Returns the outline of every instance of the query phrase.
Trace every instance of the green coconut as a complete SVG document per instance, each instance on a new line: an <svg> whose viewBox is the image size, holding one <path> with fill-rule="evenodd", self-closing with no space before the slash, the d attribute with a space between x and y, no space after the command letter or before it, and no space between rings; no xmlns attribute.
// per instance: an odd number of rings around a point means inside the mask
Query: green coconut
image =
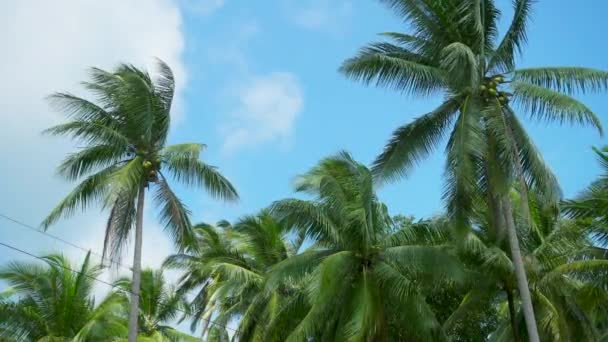
<svg viewBox="0 0 608 342"><path fill-rule="evenodd" d="M150 168L152 165L153 164L149 161L147 160L142 163L142 164L144 168Z"/></svg>
<svg viewBox="0 0 608 342"><path fill-rule="evenodd" d="M492 88L491 88L487 91L492 95L496 95L496 90Z"/></svg>
<svg viewBox="0 0 608 342"><path fill-rule="evenodd" d="M488 88L484 85L482 85L478 88L482 91L484 91Z"/></svg>

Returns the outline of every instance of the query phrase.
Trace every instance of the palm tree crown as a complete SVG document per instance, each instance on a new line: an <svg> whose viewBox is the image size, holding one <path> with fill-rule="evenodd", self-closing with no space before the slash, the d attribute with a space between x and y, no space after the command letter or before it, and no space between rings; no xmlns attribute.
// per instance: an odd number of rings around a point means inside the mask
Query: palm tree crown
<svg viewBox="0 0 608 342"><path fill-rule="evenodd" d="M193 143L166 145L170 124L170 113L174 92L174 79L168 65L159 60L159 77L154 81L149 74L129 65L122 65L113 73L95 68L91 70L91 82L83 82L84 87L95 95L95 102L66 93L58 93L51 96L51 101L69 117L69 122L50 128L46 132L55 135L66 135L86 144L79 152L69 155L58 168L59 173L70 180L84 179L49 215L43 222L45 229L62 216L72 215L79 207L83 209L94 203L100 203L110 211L103 250L117 257L134 225L137 193L145 186L154 189L154 198L159 208L160 219L179 245L185 243L191 238L188 210L168 185L168 176L186 184L200 186L208 190L213 196L232 200L238 198L235 189L215 168L204 163L197 158L205 145Z"/></svg>
<svg viewBox="0 0 608 342"><path fill-rule="evenodd" d="M162 270L143 269L142 273L139 312L139 325L138 341L144 342L148 341L153 342L190 342L199 341L198 339L174 329L170 325L178 320L183 314L187 312L187 302L185 296L174 287L167 283ZM131 279L127 278L123 278L115 282L115 285L118 290L115 294L123 305L123 312L128 313L130 296L126 295L130 292L131 286Z"/></svg>
<svg viewBox="0 0 608 342"><path fill-rule="evenodd" d="M286 199L273 204L273 210L286 222L299 228L314 244L305 251L276 265L271 272L269 283L279 283L281 279L307 277L305 293L310 303L310 308L289 338L296 341L312 338L324 340L424 340L430 336L439 339L443 337L438 323L419 289L423 283L431 287L462 280L462 272L458 263L445 252L441 246L446 239L425 226L397 228L388 213L387 207L376 197L371 170L351 158L346 152L322 160L316 167L296 180L296 190L313 195L315 200Z"/></svg>
<svg viewBox="0 0 608 342"><path fill-rule="evenodd" d="M126 327L123 317L116 311L120 304L110 296L96 306L93 293L96 278L101 272L101 266L91 264L89 253L80 267L73 267L63 255L51 254L42 258L44 265L15 262L9 264L0 271L0 279L7 281L11 287L12 297L18 298L10 306L7 302L1 313L7 316L0 322L0 337L5 338L9 341L66 341L70 340L83 341L111 340L115 337L126 335Z"/></svg>

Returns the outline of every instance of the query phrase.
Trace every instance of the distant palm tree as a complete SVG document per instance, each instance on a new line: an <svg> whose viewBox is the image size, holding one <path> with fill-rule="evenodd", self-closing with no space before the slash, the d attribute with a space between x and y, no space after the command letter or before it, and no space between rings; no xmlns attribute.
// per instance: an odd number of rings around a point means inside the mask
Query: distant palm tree
<svg viewBox="0 0 608 342"><path fill-rule="evenodd" d="M608 86L608 72L580 67L549 67L516 69L516 59L526 43L527 27L533 0L515 0L513 18L503 38L499 39L497 26L500 13L493 0L443 0L429 1L407 0L381 0L409 24L412 33L384 33L393 42L378 42L366 47L356 56L344 62L340 70L352 79L395 89L404 93L426 96L443 93L443 103L432 111L397 129L383 151L374 162L374 173L380 179L393 180L408 173L414 165L428 155L448 132L445 197L449 216L458 230L464 234L469 228L474 202L480 199L489 200L497 224L506 226L520 293L531 341L539 341L529 289L513 221L512 207L506 197L513 181L517 181L523 197L531 186L555 201L559 194L557 183L521 124L514 107L534 118L561 123L565 122L588 124L602 132L600 121L591 109L572 97L573 94L605 90ZM522 207L524 214L529 209Z"/></svg>
<svg viewBox="0 0 608 342"><path fill-rule="evenodd" d="M298 227L313 243L306 251L291 257L272 268L268 284L280 283L282 279L306 278L305 294L312 307L289 336L288 341L299 341L309 339L328 341L340 340L367 341L400 340L424 341L444 339L439 323L427 303L421 289L439 287L446 283L459 281L465 278L457 260L444 250L447 239L425 225L400 229L392 220L385 205L376 197L371 170L354 160L348 153L343 153L324 159L316 166L296 180L296 190L313 196L313 200L287 199L274 203L272 209L286 224Z"/></svg>
<svg viewBox="0 0 608 342"><path fill-rule="evenodd" d="M602 310L596 303L606 301L608 293L604 287L608 261L597 256L589 235L589 229L579 222L560 218L558 207L550 203L545 203L532 191L528 197L533 229L529 229L521 215L516 216L516 224L521 242L523 259L530 278L531 295L536 307L540 335L543 340L560 341L582 340L595 342L605 330L597 321L596 313ZM459 257L477 276L461 303L444 324L444 330L450 330L460 323L468 321L473 313L496 304L505 309L499 316L499 328L493 334L492 341L522 341L527 332L523 327L521 307L512 295L516 284L513 263L509 257L509 247L502 234L491 222L491 213L485 203L478 203L476 211L479 215L475 219L474 235L470 236L465 248L459 249ZM510 198L515 203L522 200L514 190Z"/></svg>
<svg viewBox="0 0 608 342"><path fill-rule="evenodd" d="M95 277L99 276L102 268L98 265L92 265L89 253L80 267L74 267L62 255L52 254L42 258L45 264L41 265L21 262L13 262L0 269L0 279L6 281L10 286L6 302L0 305L0 340L13 341L111 341L117 336L126 336L127 329L124 319L120 314L120 303L110 296L96 306L93 296L93 290L95 283Z"/></svg>
<svg viewBox="0 0 608 342"><path fill-rule="evenodd" d="M190 304L193 312L192 330L202 323L202 337L206 336L210 340L221 340L221 336L216 336L230 320L239 318L240 322L236 333L240 341L260 340L282 340L290 324L294 324L298 317L296 312L288 310L287 304L294 304L290 309L297 309L298 302L293 299L303 295L295 289L297 285L285 278L276 288L266 288L268 275L272 267L297 253L303 241L297 234L293 234L292 227L280 223L265 209L257 214L243 217L232 224L226 221L219 221L216 226L202 224L196 225L197 247L192 253L171 255L165 262L165 266L183 270L184 274L180 280L181 291L199 290L198 294ZM214 322L210 324L212 317Z"/></svg>
<svg viewBox="0 0 608 342"><path fill-rule="evenodd" d="M144 269L142 272L141 283L139 313L139 329L137 341L142 342L198 342L199 339L179 331L169 325L177 320L187 309L187 302L185 296L167 283L161 270ZM124 305L124 312L128 313L130 296L125 295L131 291L132 280L128 278L124 278L115 282L116 289L120 289L114 295L121 298Z"/></svg>
<svg viewBox="0 0 608 342"><path fill-rule="evenodd" d="M161 221L179 246L183 246L192 241L192 234L188 210L169 186L167 175L184 184L204 187L213 196L229 200L237 199L236 189L215 168L200 161L198 156L205 145L190 143L166 146L170 125L170 113L174 92L174 79L170 68L159 60L159 75L154 81L149 74L130 65L122 65L113 72L92 68L91 73L91 82L82 83L94 96L93 102L67 93L56 93L49 98L71 119L66 123L50 128L46 132L55 135L67 135L77 140L85 146L79 151L68 156L59 167L60 174L73 181L86 177L49 215L42 224L45 229L62 216L69 216L79 209L83 210L97 202L110 210L104 241L104 254L109 254L111 258L119 256L135 226L135 239L133 263L133 286L129 327L129 342L135 342L137 330L138 296L141 268L144 201L146 190L154 188L154 199L157 203Z"/></svg>
<svg viewBox="0 0 608 342"><path fill-rule="evenodd" d="M592 226L592 229L596 242L604 247L608 246L608 146L599 149L594 147L593 149L601 168L601 173L597 179L593 182L583 191L573 199L564 201L564 210L570 217L586 221L588 225Z"/></svg>

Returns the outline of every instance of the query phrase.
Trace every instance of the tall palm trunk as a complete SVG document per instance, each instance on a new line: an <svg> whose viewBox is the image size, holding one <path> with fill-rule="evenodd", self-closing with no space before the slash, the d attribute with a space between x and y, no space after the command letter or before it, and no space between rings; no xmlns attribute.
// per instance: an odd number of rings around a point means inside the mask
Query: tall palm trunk
<svg viewBox="0 0 608 342"><path fill-rule="evenodd" d="M205 339L204 338L207 333L209 326L211 310L209 313L205 313L202 317L203 321L201 337L201 341L205 341Z"/></svg>
<svg viewBox="0 0 608 342"><path fill-rule="evenodd" d="M513 291L510 286L506 286L505 290L507 295L509 311L510 314L511 328L513 336L513 341L516 342L520 342L519 331L516 314L514 298L513 293Z"/></svg>
<svg viewBox="0 0 608 342"><path fill-rule="evenodd" d="M530 342L538 342L540 341L537 329L536 321L526 274L519 244L515 224L513 218L513 211L509 198L503 198L502 203L503 213L505 217L507 232L511 254L511 258L514 265L516 280L521 299L523 312Z"/></svg>
<svg viewBox="0 0 608 342"><path fill-rule="evenodd" d="M129 316L128 337L128 342L136 342L138 333L139 296L140 292L141 274L142 245L143 231L143 215L144 203L145 185L143 182L139 190L137 204L135 238L135 242L133 264L132 286L130 295L131 299Z"/></svg>

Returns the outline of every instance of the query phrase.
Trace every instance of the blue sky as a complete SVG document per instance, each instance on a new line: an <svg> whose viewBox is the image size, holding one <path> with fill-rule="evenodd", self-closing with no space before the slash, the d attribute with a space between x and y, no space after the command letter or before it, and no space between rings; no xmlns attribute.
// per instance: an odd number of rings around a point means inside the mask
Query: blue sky
<svg viewBox="0 0 608 342"><path fill-rule="evenodd" d="M406 97L394 91L365 86L347 80L336 71L342 62L366 43L375 40L378 32L403 31L407 27L377 0L285 0L263 1L211 0L145 0L92 2L73 0L46 3L28 0L0 5L0 41L5 48L0 57L0 73L4 74L0 135L0 212L36 226L72 185L57 178L52 169L74 145L39 135L39 131L62 119L45 104L43 97L53 91L68 90L76 92L88 66L110 68L121 61L147 66L152 56L164 58L175 70L179 84L173 142L192 141L209 145L202 158L218 167L236 185L241 195L241 203L225 205L207 197L203 192L177 188L193 212L194 221L212 221L252 213L283 197L292 196L291 179L314 165L320 159L344 149L366 164L378 154L394 129L433 108L440 99ZM566 0L538 1L529 30L529 42L520 66L563 66L574 65L608 69L607 47L604 43L608 25L604 18L608 3L598 0L573 3ZM573 196L593 179L599 171L590 148L607 142L590 128L548 125L526 121L526 126L561 183L566 196ZM441 212L443 145L408 177L379 191L391 212L425 217ZM53 226L52 232L87 248L100 252L104 215L94 210ZM0 240L40 254L58 249L78 260L83 253L0 220ZM145 258L149 266L157 266L172 249L150 209L146 212ZM606 99L596 95L581 97L608 127ZM0 263L24 257L0 248ZM498 1L504 18L511 16L510 1Z"/></svg>
<svg viewBox="0 0 608 342"><path fill-rule="evenodd" d="M200 72L192 74L186 94L186 101L189 124L175 135L176 140L201 139L209 144L208 158L219 165L236 183L242 195L240 207L224 209L224 216L231 218L245 212L255 211L273 201L291 194L290 181L294 175L304 171L321 158L342 149L350 151L359 160L368 164L378 153L394 129L433 108L439 99L409 98L393 91L362 86L346 79L336 71L342 60L354 54L358 47L376 38L377 32L402 30L404 26L392 13L375 1L341 2L350 4L347 13L325 22L307 26L293 20L306 6L297 7L293 1L291 6L263 3L227 2L222 9L202 21L196 14L185 16L186 32L186 64L189 69L200 68ZM220 49L234 40L242 42L236 49L239 56L246 65L246 73L256 75L279 71L293 74L300 86L303 99L302 109L295 120L289 139L278 139L241 149L228 157L221 154L222 137L217 134L217 121L225 120L226 107L238 99L223 96L223 89L238 84L244 72L229 62L210 61L205 51ZM608 65L604 46L598 45L607 26L601 17L603 2L596 1L594 6L573 6L564 1L537 3L529 34L529 44L520 66L565 65L580 65L605 69ZM530 133L559 178L566 196L574 195L598 173L589 146L602 144L603 140L593 130L585 128L549 125L527 121ZM380 193L393 212L427 216L443 210L441 201L443 156L441 148L415 171L410 178L386 187ZM581 97L605 121L606 102L598 96ZM332 12L340 12L340 0L325 9ZM238 37L242 31L249 31L247 38ZM567 23L563 18L567 15L571 18ZM505 17L511 12L507 7Z"/></svg>

